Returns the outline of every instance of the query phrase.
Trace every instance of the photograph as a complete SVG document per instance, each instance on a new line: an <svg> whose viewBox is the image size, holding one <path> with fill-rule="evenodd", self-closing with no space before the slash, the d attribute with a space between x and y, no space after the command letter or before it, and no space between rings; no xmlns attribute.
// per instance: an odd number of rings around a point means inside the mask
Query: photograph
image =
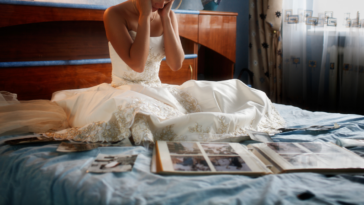
<svg viewBox="0 0 364 205"><path fill-rule="evenodd" d="M251 140L262 142L264 143L273 142L272 138L271 137L268 133L262 132L260 132L248 131L248 135L250 136Z"/></svg>
<svg viewBox="0 0 364 205"><path fill-rule="evenodd" d="M319 160L315 154L307 153L305 154L281 154L279 155L285 159L285 160L291 164L296 168L325 168L329 165L323 162L324 161Z"/></svg>
<svg viewBox="0 0 364 205"><path fill-rule="evenodd" d="M298 153L306 153L306 152L298 147L292 143L282 143L276 142L278 143L267 143L267 146L279 154L284 154L293 153L291 154Z"/></svg>
<svg viewBox="0 0 364 205"><path fill-rule="evenodd" d="M172 161L174 170L177 171L211 171L206 161L203 156L171 156Z"/></svg>
<svg viewBox="0 0 364 205"><path fill-rule="evenodd" d="M321 154L317 154L317 157L321 160L328 164L328 168L364 168L364 164L362 158L358 157L360 156L354 157L348 153L345 153L341 152L341 153Z"/></svg>
<svg viewBox="0 0 364 205"><path fill-rule="evenodd" d="M227 143L200 143L202 147L208 156L209 155L237 155L237 154L231 146Z"/></svg>
<svg viewBox="0 0 364 205"><path fill-rule="evenodd" d="M170 154L174 155L179 154L177 155L184 154L202 154L197 144L193 142L167 142L167 144Z"/></svg>
<svg viewBox="0 0 364 205"><path fill-rule="evenodd" d="M340 148L339 150L338 147L334 147L337 145L330 146L326 144L321 143L307 142L302 142L298 144L306 148L312 152L315 153L324 153L328 154L333 153L338 153L338 152L342 153Z"/></svg>
<svg viewBox="0 0 364 205"><path fill-rule="evenodd" d="M87 171L88 172L98 173L119 172L124 172L131 171L138 155L111 155L99 154L97 157L91 164Z"/></svg>
<svg viewBox="0 0 364 205"><path fill-rule="evenodd" d="M76 152L87 151L92 150L99 147L98 144L94 143L75 143L67 142L63 142L58 146L57 151L60 152Z"/></svg>
<svg viewBox="0 0 364 205"><path fill-rule="evenodd" d="M26 144L37 143L53 142L56 141L55 139L42 136L43 135L28 135L30 136L25 136L5 141L5 144L14 145Z"/></svg>
<svg viewBox="0 0 364 205"><path fill-rule="evenodd" d="M251 171L251 170L242 158L238 156L210 156L209 158L214 167L215 167L216 171L225 171L229 172L236 171Z"/></svg>

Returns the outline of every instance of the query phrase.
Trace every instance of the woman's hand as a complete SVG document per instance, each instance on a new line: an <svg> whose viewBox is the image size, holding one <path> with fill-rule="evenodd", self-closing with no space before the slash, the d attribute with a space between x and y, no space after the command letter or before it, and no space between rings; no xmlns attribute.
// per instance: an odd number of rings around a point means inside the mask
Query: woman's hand
<svg viewBox="0 0 364 205"><path fill-rule="evenodd" d="M142 16L149 16L149 18L152 14L152 5L151 0L135 0L136 7L141 17ZM134 4L134 1L133 2Z"/></svg>
<svg viewBox="0 0 364 205"><path fill-rule="evenodd" d="M164 8L163 9L159 9L158 11L158 15L159 14L161 18L168 17L170 17L170 14L173 2L175 1L173 0L171 0L169 3L165 4Z"/></svg>

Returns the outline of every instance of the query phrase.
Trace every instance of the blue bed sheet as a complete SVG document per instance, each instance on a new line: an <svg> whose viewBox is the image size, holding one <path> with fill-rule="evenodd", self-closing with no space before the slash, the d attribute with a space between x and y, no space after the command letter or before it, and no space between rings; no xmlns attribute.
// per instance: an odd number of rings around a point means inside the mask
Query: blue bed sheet
<svg viewBox="0 0 364 205"><path fill-rule="evenodd" d="M2 144L5 140L15 136L2 136L0 140L0 204L364 204L362 193L364 189L364 176L358 175L336 175L328 176L312 173L302 173L270 175L259 177L250 177L239 175L224 175L186 176L178 175L164 176L150 173L150 165L152 152L141 146L129 147L104 147L85 152L75 153L61 153L56 151L58 143L10 146ZM333 130L320 132L297 131L277 135L272 138L275 142L318 141L330 141L335 142L337 138L364 138L364 116L307 111L291 106L275 104L278 111L285 119L288 127L307 127L313 125L328 125L339 124L341 128ZM98 174L86 173L87 168L91 162L99 153L110 154L139 154L132 172L124 173L110 173ZM355 147L350 149L360 155L364 156L364 147ZM253 141L247 141L243 144L253 143Z"/></svg>

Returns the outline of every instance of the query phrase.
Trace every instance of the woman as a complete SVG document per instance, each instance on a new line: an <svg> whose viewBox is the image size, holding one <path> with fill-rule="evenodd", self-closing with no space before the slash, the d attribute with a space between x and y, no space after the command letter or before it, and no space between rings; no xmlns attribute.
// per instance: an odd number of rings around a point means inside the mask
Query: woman
<svg viewBox="0 0 364 205"><path fill-rule="evenodd" d="M58 139L68 139L78 141L95 141L114 142L132 136L136 144L146 141L152 142L156 140L181 141L203 141L226 140L233 137L246 136L248 130L276 133L278 128L283 127L284 121L275 110L271 102L263 92L250 88L238 80L231 80L218 82L198 81L189 81L180 86L162 84L158 76L161 59L165 57L170 68L175 71L180 68L184 57L184 53L179 39L178 28L176 17L171 8L173 0L130 0L107 9L104 15L105 28L109 44L110 57L112 62L112 85L105 83L88 89L68 90L54 93L52 100L65 110L70 128L55 132L42 133L46 136Z"/></svg>

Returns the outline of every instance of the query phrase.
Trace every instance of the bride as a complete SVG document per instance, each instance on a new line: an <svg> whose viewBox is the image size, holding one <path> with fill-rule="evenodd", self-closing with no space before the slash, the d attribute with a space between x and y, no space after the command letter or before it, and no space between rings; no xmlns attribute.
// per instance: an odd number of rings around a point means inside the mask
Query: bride
<svg viewBox="0 0 364 205"><path fill-rule="evenodd" d="M250 88L238 80L230 80L217 82L205 81L187 81L181 86L162 84L158 76L161 61L165 57L168 65L173 71L177 71L182 65L184 54L179 37L177 19L171 8L174 0L130 0L106 9L104 16L104 23L109 45L109 49L112 66L112 83L99 85L91 88L59 91L54 93L51 101L64 110L69 127L58 127L59 131L48 131L41 134L58 139L93 142L101 141L106 142L115 142L131 136L136 144L146 141L151 142L157 140L180 141L207 141L222 140L247 135L247 130L273 133L277 133L279 128L284 127L284 121L278 113L264 92Z"/></svg>

